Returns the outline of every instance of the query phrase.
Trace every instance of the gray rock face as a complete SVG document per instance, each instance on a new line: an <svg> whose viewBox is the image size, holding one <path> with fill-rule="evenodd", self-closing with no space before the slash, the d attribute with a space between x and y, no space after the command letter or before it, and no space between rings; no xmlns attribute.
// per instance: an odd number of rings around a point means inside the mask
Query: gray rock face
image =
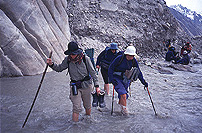
<svg viewBox="0 0 202 133"><path fill-rule="evenodd" d="M0 70L0 74L3 76L21 76L23 75L20 69L6 56L4 54L1 48L0 50L0 57L1 55L0 63L0 67L1 65Z"/></svg>
<svg viewBox="0 0 202 133"><path fill-rule="evenodd" d="M38 0L34 1L30 0L10 0L8 1L0 0L0 49L1 58L0 65L0 72L1 76L12 76L33 75L37 74L42 73L46 64L46 59L50 52L53 51L53 60L60 63L64 56L63 52L67 49L67 44L71 38L70 33L68 20L68 16L65 10L67 4L66 0L55 0L51 1L43 0Z"/></svg>
<svg viewBox="0 0 202 133"><path fill-rule="evenodd" d="M175 19L170 12L168 8L163 0L84 0L86 1L78 0L68 1L68 6L67 10L69 14L70 26L71 31L73 39L76 40L82 44L86 44L86 40L91 40L91 43L87 45L93 45L98 42L95 52L96 51L104 50L101 48L107 45L112 42L117 42L120 47L124 49L125 46L132 44L137 48L137 53L141 56L159 56L162 52L164 46L163 41L170 38L187 38L186 34Z"/></svg>
<svg viewBox="0 0 202 133"><path fill-rule="evenodd" d="M101 10L115 11L119 10L118 9L118 6L115 4L107 0L101 0L100 5Z"/></svg>
<svg viewBox="0 0 202 133"><path fill-rule="evenodd" d="M53 54L52 58L54 62L59 63L63 60L64 56L63 52L67 49L67 44L70 40L70 38L79 42L81 48L95 48L95 56L103 50L108 45L112 42L117 42L122 51L125 47L132 44L137 48L138 55L144 57L149 56L150 58L162 56L165 54L163 41L169 39L190 39L183 30L170 12L164 0L84 0L75 0L73 1L61 0L0 0L0 53L1 57L0 62L0 76L11 76L34 75L40 73L42 73L46 64L46 58L52 50Z"/></svg>
<svg viewBox="0 0 202 133"><path fill-rule="evenodd" d="M192 38L191 42L193 46L194 51L195 51L200 55L202 55L202 36L196 36ZM197 58L197 57L196 56L196 58Z"/></svg>
<svg viewBox="0 0 202 133"><path fill-rule="evenodd" d="M1 75L4 76L15 76L28 75L35 74L41 72L41 66L43 69L43 67L45 63L41 61L43 60L42 59L39 55L27 41L26 39L18 29L13 24L1 10L0 11L1 23L0 32L1 53L1 64L2 68ZM28 66L33 66L31 67Z"/></svg>

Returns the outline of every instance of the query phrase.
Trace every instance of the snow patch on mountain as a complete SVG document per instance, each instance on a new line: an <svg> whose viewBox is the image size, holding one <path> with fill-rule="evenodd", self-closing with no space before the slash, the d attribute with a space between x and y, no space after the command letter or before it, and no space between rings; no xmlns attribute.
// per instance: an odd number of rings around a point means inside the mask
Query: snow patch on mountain
<svg viewBox="0 0 202 133"><path fill-rule="evenodd" d="M188 8L181 6L183 5L177 4L179 5L175 5L169 6L179 12L185 16L191 19L192 20L194 20L194 16L197 15L198 17L198 14L194 11L189 10L191 9L186 9Z"/></svg>
<svg viewBox="0 0 202 133"><path fill-rule="evenodd" d="M197 13L198 12L192 11L189 9L179 4L180 5L174 5L170 6L170 10L174 17L178 20L180 24L186 32L187 33L192 36L195 36L202 35L202 15Z"/></svg>

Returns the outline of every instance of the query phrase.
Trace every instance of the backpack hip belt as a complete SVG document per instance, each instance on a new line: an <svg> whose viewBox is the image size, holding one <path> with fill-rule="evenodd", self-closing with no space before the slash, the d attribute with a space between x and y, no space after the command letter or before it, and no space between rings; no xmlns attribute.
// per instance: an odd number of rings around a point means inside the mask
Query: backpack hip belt
<svg viewBox="0 0 202 133"><path fill-rule="evenodd" d="M71 79L71 82L76 83L76 82L80 82L87 81L91 79L91 76L90 75L86 76L81 80L76 80L78 81L74 80Z"/></svg>

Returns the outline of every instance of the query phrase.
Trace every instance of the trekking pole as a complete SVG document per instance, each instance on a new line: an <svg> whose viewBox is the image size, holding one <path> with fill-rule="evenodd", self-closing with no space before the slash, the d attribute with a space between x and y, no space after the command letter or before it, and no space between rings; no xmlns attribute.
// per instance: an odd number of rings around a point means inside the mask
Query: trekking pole
<svg viewBox="0 0 202 133"><path fill-rule="evenodd" d="M152 102L153 109L155 113L155 115L157 115L154 105L152 99L150 95L150 93L148 89L148 87L146 87L147 89L148 94L150 98L151 104ZM144 88L145 90L145 87Z"/></svg>
<svg viewBox="0 0 202 133"><path fill-rule="evenodd" d="M131 86L130 88L131 84L131 81L130 83L129 88L129 92L130 98L132 96L131 93Z"/></svg>
<svg viewBox="0 0 202 133"><path fill-rule="evenodd" d="M99 67L96 72L97 72L97 76L99 72Z"/></svg>
<svg viewBox="0 0 202 133"><path fill-rule="evenodd" d="M114 85L113 88L113 93L112 100L112 104L111 115L113 114L113 108L114 96Z"/></svg>
<svg viewBox="0 0 202 133"><path fill-rule="evenodd" d="M43 73L42 79L41 80L37 91L34 99L30 109L26 118L23 124L22 128L24 128L25 125L31 112L37 97L42 84L44 78L48 67L48 62ZM51 58L52 54L52 50L49 55L49 58Z"/></svg>

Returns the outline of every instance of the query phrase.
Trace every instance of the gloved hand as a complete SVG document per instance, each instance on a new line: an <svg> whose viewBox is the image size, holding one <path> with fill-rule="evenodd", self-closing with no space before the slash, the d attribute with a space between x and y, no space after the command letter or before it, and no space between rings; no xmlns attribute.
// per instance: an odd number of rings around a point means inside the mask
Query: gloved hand
<svg viewBox="0 0 202 133"><path fill-rule="evenodd" d="M144 86L147 87L148 87L148 83L145 81Z"/></svg>

